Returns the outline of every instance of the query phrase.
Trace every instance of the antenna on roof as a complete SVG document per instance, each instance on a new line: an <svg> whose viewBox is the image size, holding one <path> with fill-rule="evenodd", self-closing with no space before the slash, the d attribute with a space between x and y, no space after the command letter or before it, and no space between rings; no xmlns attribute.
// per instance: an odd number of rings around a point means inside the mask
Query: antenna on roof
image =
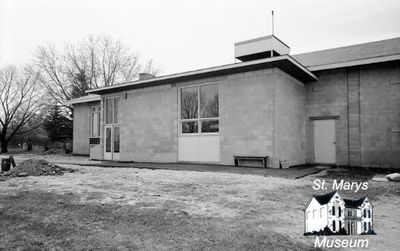
<svg viewBox="0 0 400 251"><path fill-rule="evenodd" d="M272 10L272 35L274 35L274 10Z"/></svg>
<svg viewBox="0 0 400 251"><path fill-rule="evenodd" d="M274 11L273 9L271 13L272 15L271 14L272 19L272 36L274 36ZM271 58L273 57L273 52L272 48L270 52Z"/></svg>

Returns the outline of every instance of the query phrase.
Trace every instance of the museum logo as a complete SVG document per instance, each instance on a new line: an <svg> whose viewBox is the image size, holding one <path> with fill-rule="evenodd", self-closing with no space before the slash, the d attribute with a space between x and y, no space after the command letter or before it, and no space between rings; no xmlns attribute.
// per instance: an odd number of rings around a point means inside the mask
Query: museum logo
<svg viewBox="0 0 400 251"><path fill-rule="evenodd" d="M304 236L316 236L315 247L333 247L337 248L352 247L368 247L368 239L329 239L325 236L356 235L362 235L375 234L373 227L373 206L367 196L355 200L343 198L336 190L332 192L320 195L313 195L308 202L304 210L304 217L305 221L304 226Z"/></svg>

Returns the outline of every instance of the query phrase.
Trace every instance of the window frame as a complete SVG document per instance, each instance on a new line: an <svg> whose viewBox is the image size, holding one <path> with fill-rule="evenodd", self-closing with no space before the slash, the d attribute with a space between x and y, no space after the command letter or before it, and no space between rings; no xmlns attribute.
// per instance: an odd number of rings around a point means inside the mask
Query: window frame
<svg viewBox="0 0 400 251"><path fill-rule="evenodd" d="M107 125L119 125L120 123L120 114L121 100L121 96L117 95L119 96L110 96L104 97L103 104L103 113L104 119L103 119L105 127ZM112 100L112 104L111 115L112 116L111 123L107 123L107 113L106 100ZM119 99L118 106L118 112L117 117L118 121L116 123L115 120L114 116L115 114L115 100L118 99Z"/></svg>
<svg viewBox="0 0 400 251"><path fill-rule="evenodd" d="M178 88L178 135L184 137L189 136L201 136L220 135L220 103L221 98L220 93L220 86L219 82L207 82L209 83L195 84L184 86ZM206 86L209 85L216 85L218 88L218 117L208 118L201 118L200 96L201 94L200 90L202 86ZM182 119L181 109L182 103L182 89L192 88L197 86L197 101L198 103L197 118L189 119ZM218 132L201 132L201 125L203 121L218 121ZM182 122L197 122L198 129L197 133L182 133Z"/></svg>
<svg viewBox="0 0 400 251"><path fill-rule="evenodd" d="M100 115L102 110L101 105L98 105L94 106L90 106L90 110L89 125L89 134L90 138L100 138L101 136L101 117ZM98 120L98 136L94 136L93 123L94 119L93 118L96 113L98 117L97 122ZM94 112L93 109L96 109Z"/></svg>

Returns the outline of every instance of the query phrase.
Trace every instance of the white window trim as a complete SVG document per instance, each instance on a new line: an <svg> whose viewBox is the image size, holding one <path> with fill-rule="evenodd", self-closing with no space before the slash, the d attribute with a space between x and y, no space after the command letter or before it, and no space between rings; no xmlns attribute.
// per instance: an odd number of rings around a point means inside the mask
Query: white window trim
<svg viewBox="0 0 400 251"><path fill-rule="evenodd" d="M101 134L101 116L100 116L102 109L101 110L101 105L97 105L95 106L90 106L90 110L89 125L90 129L89 132L90 138L96 138L100 138ZM99 122L98 127L99 135L96 137L93 134L93 115L97 113L98 115L98 120ZM95 111L94 113L93 108L97 109L97 111Z"/></svg>
<svg viewBox="0 0 400 251"><path fill-rule="evenodd" d="M184 86L178 88L178 135L181 137L202 136L205 136L220 135L220 103L221 98L220 91L220 86L219 82L207 82L209 83L196 84ZM217 85L218 87L218 117L208 118L200 118L200 87L207 85ZM190 88L194 88L192 87L197 87L198 99L198 118L194 119L181 119L181 107L182 89ZM204 121L214 121L217 120L218 122L218 132L201 132L201 122ZM192 122L190 121L197 122L198 122L198 132L196 133L182 133L182 122Z"/></svg>
<svg viewBox="0 0 400 251"><path fill-rule="evenodd" d="M119 96L110 96L104 97L103 104L103 112L104 122L104 126L111 125L119 125L120 123L120 117L122 116L119 116L118 121L117 123L114 123L114 106L115 104L114 99L119 98L119 102L121 103L122 97L118 95ZM107 99L111 99L113 100L112 105L112 123L107 123L107 117L106 101ZM119 104L118 111L118 116L120 113L121 108L120 110L121 105Z"/></svg>

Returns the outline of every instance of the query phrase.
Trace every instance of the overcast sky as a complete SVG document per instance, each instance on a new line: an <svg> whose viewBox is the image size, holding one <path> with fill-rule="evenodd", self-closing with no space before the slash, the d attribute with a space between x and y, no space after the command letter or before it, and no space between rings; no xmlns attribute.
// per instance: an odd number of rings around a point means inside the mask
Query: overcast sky
<svg viewBox="0 0 400 251"><path fill-rule="evenodd" d="M391 38L400 36L400 0L225 0L72 0L0 0L0 65L14 63L20 65L29 61L36 46L48 43L60 44L81 39L89 34L98 35L110 35L114 38L120 39L127 45L141 53L144 58L152 58L162 71L162 75L231 63L234 63L233 43L244 40L271 34L271 9L275 11L275 35L291 47L292 54Z"/></svg>

